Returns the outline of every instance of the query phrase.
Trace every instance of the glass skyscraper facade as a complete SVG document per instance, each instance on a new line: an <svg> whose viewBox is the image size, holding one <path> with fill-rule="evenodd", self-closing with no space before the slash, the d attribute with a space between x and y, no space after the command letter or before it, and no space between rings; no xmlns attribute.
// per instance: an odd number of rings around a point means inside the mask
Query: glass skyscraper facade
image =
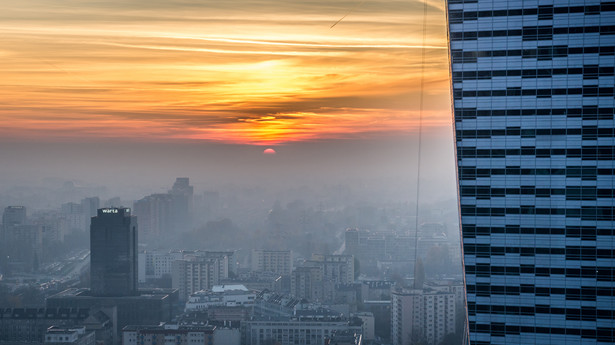
<svg viewBox="0 0 615 345"><path fill-rule="evenodd" d="M448 0L448 15L461 217L470 337L470 344L615 344L615 274L614 198L615 154L614 124L615 1L537 0Z"/></svg>

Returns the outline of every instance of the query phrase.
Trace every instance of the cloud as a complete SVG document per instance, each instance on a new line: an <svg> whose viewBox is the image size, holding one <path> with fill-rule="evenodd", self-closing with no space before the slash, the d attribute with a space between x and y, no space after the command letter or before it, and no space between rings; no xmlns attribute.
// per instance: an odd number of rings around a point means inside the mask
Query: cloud
<svg viewBox="0 0 615 345"><path fill-rule="evenodd" d="M357 1L326 2L318 0L307 2L259 1L218 2L176 1L86 2L71 0L59 0L51 6L47 1L34 0L27 4L17 4L0 15L0 44L3 63L0 67L0 132L13 137L83 140L99 137L151 140L202 140L251 143L268 142L278 143L362 135L386 135L394 132L415 130L420 95L421 51L426 48L425 83L425 111L430 125L444 125L450 121L448 68L444 16L443 11L430 7L428 21L430 32L424 45L421 34L423 3L416 1L366 1L331 30L332 24L356 5Z"/></svg>

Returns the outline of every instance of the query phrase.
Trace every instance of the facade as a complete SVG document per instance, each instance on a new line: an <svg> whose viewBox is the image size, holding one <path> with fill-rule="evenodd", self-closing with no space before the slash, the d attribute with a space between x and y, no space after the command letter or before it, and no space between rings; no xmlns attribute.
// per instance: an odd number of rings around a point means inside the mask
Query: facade
<svg viewBox="0 0 615 345"><path fill-rule="evenodd" d="M131 296L116 296L110 297L92 296L89 290L71 288L52 296L46 298L46 305L47 309L52 308L65 309L97 309L104 310L111 317L113 325L113 333L114 343L118 343L122 328L128 325L141 325L156 324L170 321L175 315L174 307L178 302L178 297L177 290L161 289L139 291L139 295Z"/></svg>
<svg viewBox="0 0 615 345"><path fill-rule="evenodd" d="M324 286L322 269L319 267L309 267L298 267L292 272L291 279L291 295L295 297L302 298L312 301L323 301L324 297Z"/></svg>
<svg viewBox="0 0 615 345"><path fill-rule="evenodd" d="M198 257L194 257L189 259L175 260L172 264L172 287L179 290L179 299L186 302L190 295L198 291L211 289L215 285L219 284L219 261L216 259L207 259Z"/></svg>
<svg viewBox="0 0 615 345"><path fill-rule="evenodd" d="M238 285L214 285L211 290L203 291L198 291L190 295L186 304L185 311L187 312L205 310L214 307L250 307L254 305L256 297L255 293L250 291L243 285L236 284Z"/></svg>
<svg viewBox="0 0 615 345"><path fill-rule="evenodd" d="M455 315L456 311L455 295L452 293L424 290L402 290L393 292L391 301L392 305L391 312L391 337L393 345L403 345L417 343L423 343L433 345L439 344L447 334L455 333Z"/></svg>
<svg viewBox="0 0 615 345"><path fill-rule="evenodd" d="M248 345L262 345L274 343L282 345L319 345L324 344L326 339L337 332L349 331L353 334L361 334L361 326L360 322L354 323L350 321L337 319L337 320L316 319L312 320L290 320L286 319L276 320L257 320L253 319L242 323L242 334L244 338L242 343Z"/></svg>
<svg viewBox="0 0 615 345"><path fill-rule="evenodd" d="M609 344L615 342L614 251L614 191L615 183L614 126L615 5L613 1L588 0L558 1L448 0L448 13L457 158L470 342L477 345L510 343L545 344Z"/></svg>
<svg viewBox="0 0 615 345"><path fill-rule="evenodd" d="M122 329L122 345L214 345L214 331L215 327L211 326L201 326L195 325L188 326L168 324L157 326L127 326Z"/></svg>
<svg viewBox="0 0 615 345"><path fill-rule="evenodd" d="M36 342L40 343L44 342L47 329L54 325L60 325L72 327L80 325L87 319L90 314L90 310L86 308L77 309L43 308L33 309L35 308L0 308L0 343L21 343Z"/></svg>
<svg viewBox="0 0 615 345"><path fill-rule="evenodd" d="M139 218L140 232L143 238L149 240L153 240L162 235L164 235L171 231L173 225L171 221L171 207L172 197L168 194L152 194L134 202L134 214Z"/></svg>
<svg viewBox="0 0 615 345"><path fill-rule="evenodd" d="M53 326L46 330L44 342L47 345L69 345L67 344L76 345L92 345L96 344L95 332L86 330L86 327L65 328L61 327Z"/></svg>
<svg viewBox="0 0 615 345"><path fill-rule="evenodd" d="M137 262L138 258L137 243L137 224L136 217L132 216L130 208L104 208L98 210L98 215L91 220L90 240L91 258L91 293L95 296L126 296L137 295L138 273Z"/></svg>
<svg viewBox="0 0 615 345"><path fill-rule="evenodd" d="M311 262L313 265L321 267L323 272L323 279L332 281L336 284L353 284L355 279L354 274L354 257L351 255L323 255L313 254Z"/></svg>
<svg viewBox="0 0 615 345"><path fill-rule="evenodd" d="M263 271L274 272L283 275L290 275L293 269L292 254L291 250L253 250L252 252L251 263L252 271Z"/></svg>

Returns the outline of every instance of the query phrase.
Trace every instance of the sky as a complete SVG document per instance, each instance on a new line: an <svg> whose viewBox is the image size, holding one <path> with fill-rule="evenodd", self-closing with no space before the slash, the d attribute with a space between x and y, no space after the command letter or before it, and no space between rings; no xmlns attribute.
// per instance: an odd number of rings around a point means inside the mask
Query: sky
<svg viewBox="0 0 615 345"><path fill-rule="evenodd" d="M371 188L394 191L416 184L418 139L421 92L423 96L423 144L422 179L431 182L424 197L455 198L455 178L451 123L450 88L444 2L427 0L427 32L423 40L423 2L414 0L302 1L260 0L213 1L205 0L32 0L16 1L0 0L0 163L0 192L14 185L25 185L48 178L71 179L85 184L113 186L112 193L135 199L169 186L176 176L188 176L198 189L214 189L225 183L280 184L347 182L359 186L371 181ZM415 193L406 189L399 198L413 199ZM275 148L276 155L263 155L264 148Z"/></svg>
<svg viewBox="0 0 615 345"><path fill-rule="evenodd" d="M426 40L422 38L423 2L408 0L322 1L240 0L236 1L142 0L131 1L29 0L14 2L0 0L0 137L4 140L17 140L85 142L112 140L156 142L198 141L256 145L271 145L331 139L379 138L416 131L419 112L421 71L424 75L425 103L423 117L425 126L450 126L449 78L443 3L429 2ZM425 49L425 66L420 66L423 45Z"/></svg>

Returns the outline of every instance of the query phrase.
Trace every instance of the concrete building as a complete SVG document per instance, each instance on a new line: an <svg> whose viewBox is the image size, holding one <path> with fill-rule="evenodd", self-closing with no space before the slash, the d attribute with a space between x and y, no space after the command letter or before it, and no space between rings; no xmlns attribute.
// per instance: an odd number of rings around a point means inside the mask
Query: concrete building
<svg viewBox="0 0 615 345"><path fill-rule="evenodd" d="M179 344L186 345L215 345L214 338L214 326L202 325L188 325L165 324L157 326L144 326L130 325L123 328L122 333L122 345L175 345Z"/></svg>
<svg viewBox="0 0 615 345"><path fill-rule="evenodd" d="M90 310L86 308L76 309L42 308L37 309L11 308L0 308L0 343L19 343L36 342L40 343L44 342L47 329L53 325L75 327L81 325L90 315Z"/></svg>
<svg viewBox="0 0 615 345"><path fill-rule="evenodd" d="M398 290L392 292L391 309L391 340L394 345L404 345L418 343L425 343L431 345L438 345L447 334L455 333L455 321L456 311L455 294L451 293L427 290Z"/></svg>
<svg viewBox="0 0 615 345"><path fill-rule="evenodd" d="M317 266L315 267L298 267L292 272L291 279L291 295L300 298L304 298L308 300L316 302L324 300L324 288L325 290L322 268Z"/></svg>
<svg viewBox="0 0 615 345"><path fill-rule="evenodd" d="M207 259L199 257L190 257L192 258L173 261L172 266L172 287L179 290L179 299L186 302L190 295L198 291L211 289L215 285L219 284L219 261L216 259Z"/></svg>
<svg viewBox="0 0 615 345"><path fill-rule="evenodd" d="M137 285L138 281L137 222L136 217L132 216L130 208L104 208L98 210L98 215L92 218L90 234L91 266L91 295L96 296L129 296L138 294Z"/></svg>
<svg viewBox="0 0 615 345"><path fill-rule="evenodd" d="M127 325L152 324L157 324L161 322L169 322L175 315L174 307L178 302L178 297L177 290L165 290L161 289L153 290L141 290L138 295L128 296L118 296L110 297L92 296L89 290L72 288L47 298L46 303L47 308L65 308L69 309L73 308L86 309L106 309L108 314L112 314L113 332L113 337L114 341L119 341L120 333L121 329Z"/></svg>
<svg viewBox="0 0 615 345"><path fill-rule="evenodd" d="M281 345L316 345L325 344L325 340L329 338L336 332L342 332L346 331L355 334L361 334L361 321L352 321L339 318L322 317L315 315L313 317L305 319L298 318L292 319L275 319L261 320L255 319L243 322L242 327L243 344L248 345L264 345L274 342Z"/></svg>
<svg viewBox="0 0 615 345"><path fill-rule="evenodd" d="M362 337L363 341L368 341L375 340L376 336L375 335L375 321L374 314L370 312L360 312L352 315L362 320Z"/></svg>
<svg viewBox="0 0 615 345"><path fill-rule="evenodd" d="M258 250L256 249L252 251L251 264L252 271L263 271L274 272L283 275L290 275L293 269L292 252L289 250Z"/></svg>
<svg viewBox="0 0 615 345"><path fill-rule="evenodd" d="M171 207L172 197L168 194L152 194L134 202L133 207L134 213L139 219L140 234L145 241L152 241L161 236L173 231L172 227L174 226L172 222Z"/></svg>
<svg viewBox="0 0 615 345"><path fill-rule="evenodd" d="M209 290L198 291L190 295L186 304L185 311L188 312L208 309L215 306L236 307L250 307L255 304L256 294L248 289L243 285L215 285Z"/></svg>
<svg viewBox="0 0 615 345"><path fill-rule="evenodd" d="M615 234L614 132L615 4L609 0L544 1L482 0L447 2L448 9L455 133L470 342L474 344L615 344L615 298L613 294Z"/></svg>
<svg viewBox="0 0 615 345"><path fill-rule="evenodd" d="M55 326L48 328L45 334L44 345L92 345L96 344L95 332L86 330L86 327L67 328Z"/></svg>

